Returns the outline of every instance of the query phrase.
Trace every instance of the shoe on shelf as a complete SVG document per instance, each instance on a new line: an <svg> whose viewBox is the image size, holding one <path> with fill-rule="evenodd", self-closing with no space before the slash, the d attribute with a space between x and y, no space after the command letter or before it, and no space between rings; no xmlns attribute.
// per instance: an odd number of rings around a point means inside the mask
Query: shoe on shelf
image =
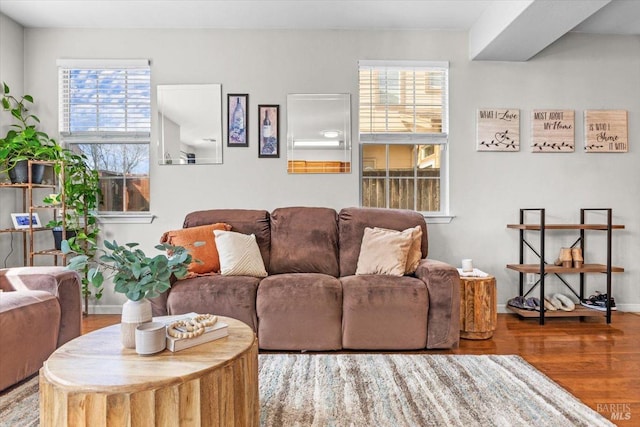
<svg viewBox="0 0 640 427"><path fill-rule="evenodd" d="M540 311L541 309L541 304L539 299L535 297L530 297L525 300L525 303L526 309L531 310Z"/></svg>
<svg viewBox="0 0 640 427"><path fill-rule="evenodd" d="M531 309L527 307L525 298L522 296L517 296L507 301L509 302L506 304L515 308L529 310Z"/></svg>
<svg viewBox="0 0 640 427"><path fill-rule="evenodd" d="M595 309L603 311L606 311L607 307L607 301L610 300L611 310L617 310L614 297L608 298L607 294L603 294L598 291L596 291L594 295L592 295L587 299L582 300L581 304L586 307Z"/></svg>
<svg viewBox="0 0 640 427"><path fill-rule="evenodd" d="M601 311L607 311L606 303L605 305L601 305L597 304L590 300L586 299L581 302L581 305L591 309L593 309ZM617 311L617 307L614 306L616 305L612 302L611 306L611 310L613 311Z"/></svg>
<svg viewBox="0 0 640 427"><path fill-rule="evenodd" d="M555 301L558 301L558 307L556 307L550 299L551 298L544 298L544 304L545 310L552 311L557 311L559 306L562 304L557 300Z"/></svg>
<svg viewBox="0 0 640 427"><path fill-rule="evenodd" d="M571 250L571 254L574 268L580 268L583 266L584 258L583 260L582 249L580 248L572 248Z"/></svg>
<svg viewBox="0 0 640 427"><path fill-rule="evenodd" d="M558 266L560 266L568 268L572 267L573 258L572 257L572 249L570 248L561 248L560 253L558 258L555 262L554 264Z"/></svg>
<svg viewBox="0 0 640 427"><path fill-rule="evenodd" d="M558 300L561 306L557 306L555 302L554 304L559 310L568 311L573 311L575 308L575 303L567 296L563 294L557 293L552 296L552 304L554 300Z"/></svg>

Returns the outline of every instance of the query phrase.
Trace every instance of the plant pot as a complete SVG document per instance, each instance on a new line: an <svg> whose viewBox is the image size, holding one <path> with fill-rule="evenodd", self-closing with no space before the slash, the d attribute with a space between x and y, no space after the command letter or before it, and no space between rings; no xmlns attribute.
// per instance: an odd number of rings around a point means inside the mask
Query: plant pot
<svg viewBox="0 0 640 427"><path fill-rule="evenodd" d="M56 250L61 250L62 234L62 230L52 230L52 231L54 238L54 246ZM72 230L67 230L66 233L66 239L69 239L76 236L76 232Z"/></svg>
<svg viewBox="0 0 640 427"><path fill-rule="evenodd" d="M15 184L24 183L29 183L28 166L28 160L20 160L8 171L11 182ZM41 184L44 176L45 164L31 164L32 180L31 184Z"/></svg>
<svg viewBox="0 0 640 427"><path fill-rule="evenodd" d="M135 349L135 332L138 325L152 321L152 314L151 303L145 299L137 301L128 300L123 305L121 321L121 337L123 347L130 349Z"/></svg>

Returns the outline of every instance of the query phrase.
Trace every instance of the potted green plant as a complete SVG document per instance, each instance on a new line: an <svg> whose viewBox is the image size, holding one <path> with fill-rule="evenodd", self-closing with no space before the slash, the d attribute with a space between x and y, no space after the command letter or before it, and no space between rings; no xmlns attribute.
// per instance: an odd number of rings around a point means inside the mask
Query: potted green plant
<svg viewBox="0 0 640 427"><path fill-rule="evenodd" d="M37 130L37 124L41 123L38 117L29 113L28 104L33 104L33 97L29 95L24 95L19 99L11 95L9 86L3 82L3 95L0 101L3 110L8 111L15 120L15 123L11 124L4 138L0 139L0 172L8 172L12 183L25 183L29 180L28 160L42 160L47 161L59 159L62 151L60 146L44 132ZM38 184L42 182L44 174L44 164L35 164L32 168L32 183Z"/></svg>
<svg viewBox="0 0 640 427"><path fill-rule="evenodd" d="M54 165L55 172L60 175L64 175L63 184L60 194L52 194L42 200L48 204L58 204L64 202L65 210L61 216L50 221L47 226L52 228L56 250L61 250L61 240L67 240L71 250L75 253L85 255L91 259L97 252L97 239L100 230L97 215L97 211L101 195L98 172L89 168L86 157L83 153L78 154L68 149L61 149L61 162ZM84 312L88 314L88 303L89 297L93 296L97 299L102 298L102 286L93 284L88 279L88 266L82 272L82 295L84 299Z"/></svg>
<svg viewBox="0 0 640 427"><path fill-rule="evenodd" d="M114 291L125 295L128 300L123 306L122 317L122 343L125 348L135 348L135 327L140 324L151 321L151 306L147 298L156 297L170 288L172 277L181 278L187 275L189 265L192 261L192 257L186 248L179 246L175 246L164 243L154 247L162 253L150 258L142 250L137 248L138 243L128 243L120 246L116 241L104 241L104 245L107 250L99 249L104 254L93 260L85 255L78 255L71 259L68 268L81 271L88 267L88 280L95 286L101 286L106 278L111 278L115 286ZM62 241L62 251L67 254L74 254L67 240ZM200 246L203 242L196 242L194 246Z"/></svg>

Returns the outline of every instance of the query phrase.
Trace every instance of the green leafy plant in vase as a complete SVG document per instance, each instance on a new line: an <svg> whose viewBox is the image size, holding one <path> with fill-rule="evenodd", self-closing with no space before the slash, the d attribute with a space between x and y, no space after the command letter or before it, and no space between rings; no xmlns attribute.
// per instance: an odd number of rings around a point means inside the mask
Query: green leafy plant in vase
<svg viewBox="0 0 640 427"><path fill-rule="evenodd" d="M122 343L125 348L135 348L135 329L139 324L151 321L151 305L147 298L156 297L170 288L173 275L178 279L187 276L189 264L193 261L191 255L185 247L166 244L155 245L155 249L163 252L150 258L138 247L139 243L128 243L120 246L116 241L111 242L105 240L104 245L107 250L99 249L104 254L93 260L85 255L77 255L68 263L68 268L81 271L88 267L88 280L95 286L101 286L105 280L109 278L113 281L115 292L124 294L128 300L123 306L122 319ZM69 254L73 253L68 241L62 241L62 252ZM203 242L196 242L193 246L201 246Z"/></svg>
<svg viewBox="0 0 640 427"><path fill-rule="evenodd" d="M11 94L9 86L3 82L2 89L2 97L0 101L3 110L10 113L15 122L10 125L6 135L0 141L0 172L8 172L13 183L23 183L28 182L28 160L53 161L59 159L63 148L44 132L37 129L40 119L36 116L29 113L28 105L34 103L33 96L26 94L19 99ZM31 182L39 185L43 179L45 164L34 164L32 168Z"/></svg>

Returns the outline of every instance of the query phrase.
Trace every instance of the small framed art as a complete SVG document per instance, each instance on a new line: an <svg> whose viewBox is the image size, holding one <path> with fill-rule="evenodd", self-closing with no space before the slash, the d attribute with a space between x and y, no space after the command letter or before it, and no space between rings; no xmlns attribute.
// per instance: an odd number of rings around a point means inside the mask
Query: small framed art
<svg viewBox="0 0 640 427"><path fill-rule="evenodd" d="M248 147L249 143L248 136L248 94L227 94L227 111L228 115L227 126L227 147Z"/></svg>
<svg viewBox="0 0 640 427"><path fill-rule="evenodd" d="M279 158L279 105L259 105L258 108L259 130L259 142L258 146L260 158Z"/></svg>
<svg viewBox="0 0 640 427"><path fill-rule="evenodd" d="M29 228L31 223L33 228L41 228L42 224L39 217L37 213L31 213L31 222L29 219L29 213L12 213L11 216L13 224L15 229L25 229Z"/></svg>

